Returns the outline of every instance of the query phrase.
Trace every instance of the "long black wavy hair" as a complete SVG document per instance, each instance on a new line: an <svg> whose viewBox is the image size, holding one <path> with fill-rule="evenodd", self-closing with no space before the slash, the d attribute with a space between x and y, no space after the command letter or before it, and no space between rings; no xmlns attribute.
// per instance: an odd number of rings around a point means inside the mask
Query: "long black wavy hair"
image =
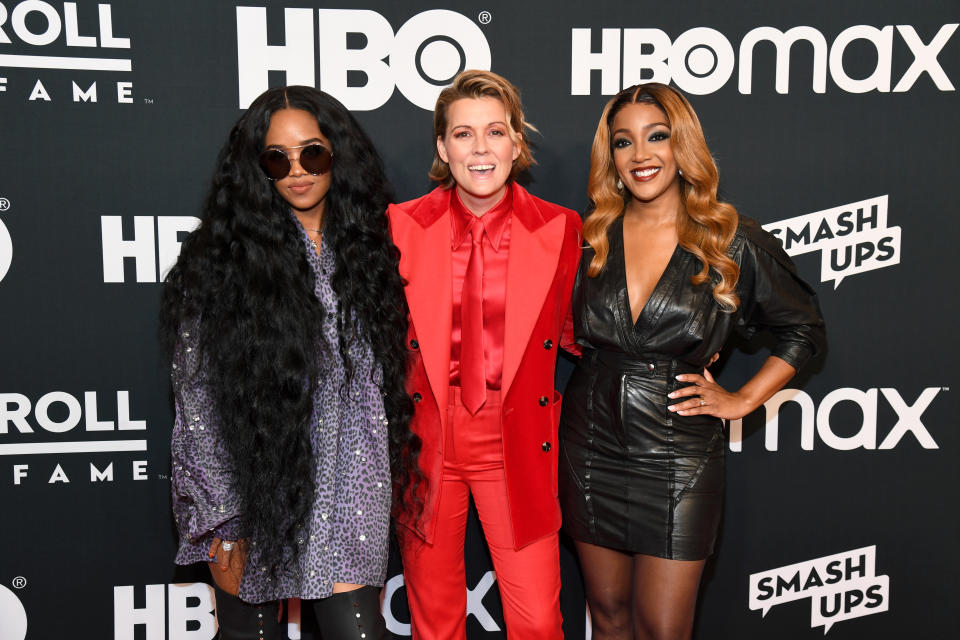
<svg viewBox="0 0 960 640"><path fill-rule="evenodd" d="M356 339L369 343L382 373L381 387L389 428L391 470L398 500L424 481L417 464L421 441L408 429L413 409L404 387L407 368L407 313L402 280L398 272L399 251L391 241L385 211L391 195L382 162L370 140L347 109L334 98L312 87L272 88L257 98L235 124L220 152L199 227L184 241L178 262L166 277L160 322L161 340L168 358L172 358L182 326L197 326L199 353L233 471L233 490L241 502L243 523L265 565L274 568L295 557L297 529L305 520L312 502L314 465L309 434L313 397L324 358L340 356L349 376L354 375L348 347ZM316 119L334 154L324 219L324 242L337 261L331 284L338 297L338 345L327 345L319 332L326 311L314 294L315 282L298 222L289 213L289 206L263 174L257 163L273 113L288 108L308 111Z"/></svg>

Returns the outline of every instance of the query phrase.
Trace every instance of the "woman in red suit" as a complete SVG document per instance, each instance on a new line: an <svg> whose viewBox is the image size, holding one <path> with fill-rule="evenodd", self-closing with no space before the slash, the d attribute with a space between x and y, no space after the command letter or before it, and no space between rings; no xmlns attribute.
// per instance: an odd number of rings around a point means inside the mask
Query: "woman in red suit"
<svg viewBox="0 0 960 640"><path fill-rule="evenodd" d="M517 89L505 79L488 71L464 71L439 96L434 115L435 157L430 176L441 185L423 197L388 208L393 238L401 253L400 269L410 310L409 347L414 362L407 386L416 407L411 428L423 440L418 462L426 481L398 502L413 506L398 513L398 529L414 639L465 639L464 537L469 498L472 494L496 570L509 637L543 640L562 637L559 603L560 575L557 537L561 519L557 496L557 430L561 398L554 390L554 367L580 254L581 222L577 213L532 196L513 179L533 162L524 134L525 122Z"/></svg>

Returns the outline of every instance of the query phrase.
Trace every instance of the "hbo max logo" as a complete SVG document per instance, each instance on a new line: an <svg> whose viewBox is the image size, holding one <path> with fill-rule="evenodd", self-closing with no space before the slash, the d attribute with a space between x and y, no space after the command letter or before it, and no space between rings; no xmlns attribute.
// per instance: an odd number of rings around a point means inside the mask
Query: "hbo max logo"
<svg viewBox="0 0 960 640"><path fill-rule="evenodd" d="M797 47L798 58L812 62L812 90L817 93L826 92L828 74L839 89L848 93L885 92L907 92L926 74L939 91L955 91L955 87L941 65L938 57L960 24L950 23L941 26L927 43L912 25L889 25L879 28L867 25L856 25L842 30L830 44L822 32L810 26L797 26L784 31L767 25L751 29L740 42L738 54L725 34L708 27L693 27L672 40L666 32L652 28L601 28L599 52L592 44L593 30L589 28L573 28L571 43L571 95L591 95L591 71L600 70L602 94L615 94L620 87L648 81L673 82L685 92L701 95L716 92L727 83L739 62L737 84L740 94L752 94L754 50L762 48L769 57L771 44L775 55L775 88L780 95L789 93L792 54L797 43L805 43ZM845 65L850 58L844 55L850 45L858 41L876 50L876 64L866 78L852 76ZM895 57L912 56L912 62L898 78L893 78Z"/></svg>
<svg viewBox="0 0 960 640"><path fill-rule="evenodd" d="M489 45L481 29L464 15L448 10L429 10L413 16L395 33L387 20L377 12L369 10L316 9L285 8L283 44L268 44L267 12L265 7L237 7L239 106L245 108L268 87L269 71L286 72L286 84L316 85L317 61L319 65L320 87L340 100L349 110L375 110L388 101L396 87L412 103L424 109L432 110L439 92L452 82L455 75L465 69L489 69L492 62ZM361 34L366 41L362 48L348 47L348 34ZM348 75L365 76L365 82L359 86L348 81Z"/></svg>

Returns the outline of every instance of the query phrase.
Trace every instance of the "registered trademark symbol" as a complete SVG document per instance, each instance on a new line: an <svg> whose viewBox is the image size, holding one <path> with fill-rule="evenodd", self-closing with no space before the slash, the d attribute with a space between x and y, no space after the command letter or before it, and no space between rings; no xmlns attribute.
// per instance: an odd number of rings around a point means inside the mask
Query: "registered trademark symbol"
<svg viewBox="0 0 960 640"><path fill-rule="evenodd" d="M480 12L478 16L478 20L480 23L485 25L490 23L492 20L492 14L488 11L485 10Z"/></svg>
<svg viewBox="0 0 960 640"><path fill-rule="evenodd" d="M14 578L11 583L15 589L23 589L27 584L26 578L21 576L18 576Z"/></svg>
<svg viewBox="0 0 960 640"><path fill-rule="evenodd" d="M0 198L0 211L6 211L10 209L11 205L10 201L8 199L4 198Z"/></svg>

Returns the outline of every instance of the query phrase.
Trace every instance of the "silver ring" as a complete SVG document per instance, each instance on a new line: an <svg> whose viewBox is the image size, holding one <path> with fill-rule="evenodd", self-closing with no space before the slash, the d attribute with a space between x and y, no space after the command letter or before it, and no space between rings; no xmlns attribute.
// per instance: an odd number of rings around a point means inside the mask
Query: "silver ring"
<svg viewBox="0 0 960 640"><path fill-rule="evenodd" d="M705 400L702 397L700 400L700 405L701 407L706 405L707 404Z"/></svg>
<svg viewBox="0 0 960 640"><path fill-rule="evenodd" d="M222 541L221 546L224 551L231 551L234 547L234 542L226 541Z"/></svg>

